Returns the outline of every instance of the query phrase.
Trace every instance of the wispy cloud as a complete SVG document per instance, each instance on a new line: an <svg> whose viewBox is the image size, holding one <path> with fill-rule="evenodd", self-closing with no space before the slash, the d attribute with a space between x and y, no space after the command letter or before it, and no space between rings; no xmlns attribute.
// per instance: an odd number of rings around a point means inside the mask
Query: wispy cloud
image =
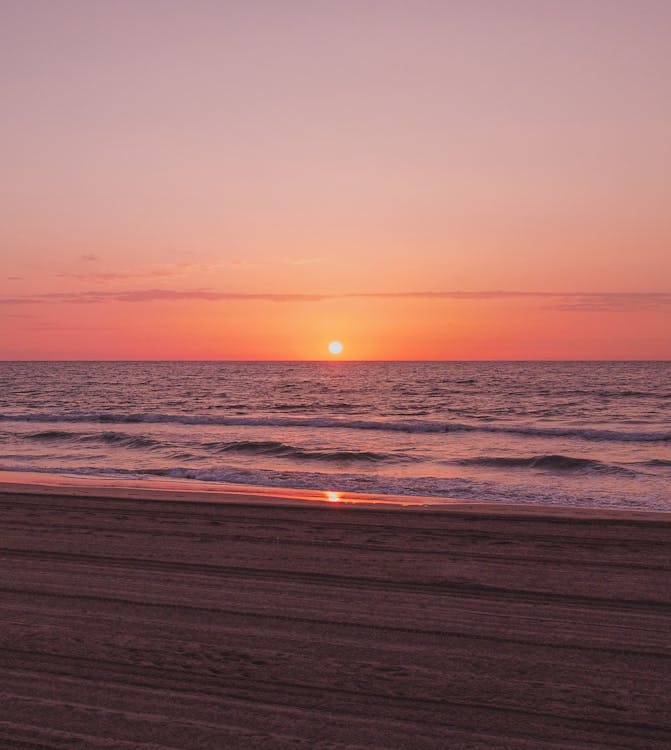
<svg viewBox="0 0 671 750"><path fill-rule="evenodd" d="M205 301L216 302L239 301L263 301L281 303L311 303L330 300L361 299L448 299L468 301L477 301L515 299L537 299L547 309L570 312L630 312L640 310L650 310L671 307L671 292L550 292L511 290L481 290L471 291L455 290L433 291L317 293L250 293L221 291L209 289L163 289L152 288L139 290L91 290L80 292L60 292L0 298L0 305L23 305L55 302L63 304L91 304L109 301L124 303L175 301Z"/></svg>
<svg viewBox="0 0 671 750"><path fill-rule="evenodd" d="M18 305L28 305L43 302L43 294L39 297L0 297L0 305L5 305L9 306ZM3 313L4 316L8 313Z"/></svg>
<svg viewBox="0 0 671 750"><path fill-rule="evenodd" d="M181 275L181 271L162 269L153 269L149 270L136 272L106 272L66 273L62 272L54 275L59 278L66 278L84 282L108 282L171 277Z"/></svg>
<svg viewBox="0 0 671 750"><path fill-rule="evenodd" d="M671 306L671 293L595 293L593 294L581 294L565 295L547 305L548 309L553 309L562 311L589 312L628 312L647 309L656 309Z"/></svg>
<svg viewBox="0 0 671 750"><path fill-rule="evenodd" d="M162 264L153 264L137 267L131 270L123 269L101 269L100 266L84 268L80 266L72 270L64 270L54 273L54 277L92 283L104 283L134 280L184 277L196 273L210 273L224 265L232 265L219 262L214 263L194 260L183 260L178 262ZM80 260L88 262L100 261L99 257L92 254L80 256ZM254 262L249 265L258 265ZM244 260L238 263L243 264Z"/></svg>
<svg viewBox="0 0 671 750"><path fill-rule="evenodd" d="M338 295L302 294L280 293L245 293L223 292L203 289L197 290L174 290L152 289L150 290L138 290L118 293L114 297L117 301L128 302L145 302L167 300L235 301L260 301L283 302L315 302L338 297Z"/></svg>
<svg viewBox="0 0 671 750"><path fill-rule="evenodd" d="M100 259L93 253L88 253L86 254L82 254L79 259L85 262L94 262Z"/></svg>

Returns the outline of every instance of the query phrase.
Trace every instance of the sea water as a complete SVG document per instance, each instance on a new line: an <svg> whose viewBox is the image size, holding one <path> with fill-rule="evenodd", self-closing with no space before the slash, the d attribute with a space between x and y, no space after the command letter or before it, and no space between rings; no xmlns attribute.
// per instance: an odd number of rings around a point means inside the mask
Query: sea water
<svg viewBox="0 0 671 750"><path fill-rule="evenodd" d="M671 510L671 362L6 362L0 363L0 470L131 478L163 477L280 487L458 498L470 500Z"/></svg>

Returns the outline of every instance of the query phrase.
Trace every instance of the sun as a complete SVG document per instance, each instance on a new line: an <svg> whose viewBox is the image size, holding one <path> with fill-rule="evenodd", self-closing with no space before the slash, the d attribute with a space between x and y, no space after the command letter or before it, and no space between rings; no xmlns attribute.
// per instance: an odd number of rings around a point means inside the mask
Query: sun
<svg viewBox="0 0 671 750"><path fill-rule="evenodd" d="M329 352L334 355L338 355L342 353L343 349L342 343L338 341L332 341L328 346Z"/></svg>

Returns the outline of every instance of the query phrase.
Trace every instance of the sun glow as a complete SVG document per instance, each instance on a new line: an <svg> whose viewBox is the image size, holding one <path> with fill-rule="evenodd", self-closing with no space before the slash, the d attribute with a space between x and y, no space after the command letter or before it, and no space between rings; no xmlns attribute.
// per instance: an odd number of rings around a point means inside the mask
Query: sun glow
<svg viewBox="0 0 671 750"><path fill-rule="evenodd" d="M342 353L343 349L342 343L338 341L332 341L328 346L329 352L334 355L338 355Z"/></svg>

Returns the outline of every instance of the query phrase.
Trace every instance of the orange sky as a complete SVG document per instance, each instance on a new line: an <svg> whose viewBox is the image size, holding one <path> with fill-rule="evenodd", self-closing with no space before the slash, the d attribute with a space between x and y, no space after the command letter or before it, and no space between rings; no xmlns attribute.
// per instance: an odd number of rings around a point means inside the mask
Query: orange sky
<svg viewBox="0 0 671 750"><path fill-rule="evenodd" d="M307 359L328 357L327 342L339 338L353 359L556 359L661 358L671 355L671 224L668 200L671 118L670 4L654 0L577 3L401 1L317 3L300 0L183 3L176 0L115 2L8 0L0 30L0 83L3 93L0 202L0 359L120 358Z"/></svg>

